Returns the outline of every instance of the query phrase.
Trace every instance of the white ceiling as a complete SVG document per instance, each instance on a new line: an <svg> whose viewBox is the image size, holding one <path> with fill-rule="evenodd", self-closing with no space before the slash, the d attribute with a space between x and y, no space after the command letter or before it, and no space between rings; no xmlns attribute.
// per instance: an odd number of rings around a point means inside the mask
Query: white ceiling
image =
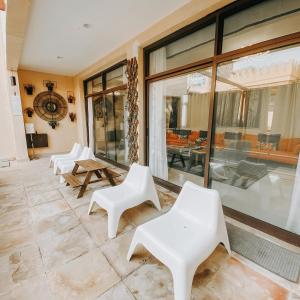
<svg viewBox="0 0 300 300"><path fill-rule="evenodd" d="M75 75L107 54L111 51L143 31L156 22L190 1L191 0L88 0L84 1L80 0L32 0L31 10L20 63L20 68L59 74L71 75ZM90 28L85 28L83 24L89 24ZM58 56L63 58L57 59Z"/></svg>

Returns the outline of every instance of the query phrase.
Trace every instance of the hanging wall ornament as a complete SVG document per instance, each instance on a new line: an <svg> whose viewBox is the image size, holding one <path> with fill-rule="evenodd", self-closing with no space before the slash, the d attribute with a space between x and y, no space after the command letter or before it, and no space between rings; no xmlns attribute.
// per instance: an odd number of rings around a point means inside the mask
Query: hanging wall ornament
<svg viewBox="0 0 300 300"><path fill-rule="evenodd" d="M128 91L128 111L129 115L128 118L128 138L129 150L128 157L130 164L135 163L133 162L138 162L138 92L137 88L138 80L138 68L137 59L134 57L127 61L127 67L126 74L128 81L127 85Z"/></svg>
<svg viewBox="0 0 300 300"><path fill-rule="evenodd" d="M48 123L54 130L57 125L59 121L66 117L68 110L67 102L65 100L62 96L50 90L46 91L40 93L35 97L33 105L34 106L34 110L39 117L44 120L48 122Z"/></svg>

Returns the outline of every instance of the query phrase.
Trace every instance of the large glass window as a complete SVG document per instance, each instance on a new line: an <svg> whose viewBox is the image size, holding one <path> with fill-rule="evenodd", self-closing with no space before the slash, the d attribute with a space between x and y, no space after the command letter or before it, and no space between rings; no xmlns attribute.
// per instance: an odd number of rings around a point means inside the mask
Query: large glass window
<svg viewBox="0 0 300 300"><path fill-rule="evenodd" d="M128 129L127 120L128 116L127 107L127 94L123 91L117 91L104 95L98 96L93 100L94 118L94 128L95 154L105 157L123 164L128 164L128 149L127 138L126 138Z"/></svg>
<svg viewBox="0 0 300 300"><path fill-rule="evenodd" d="M223 52L225 52L241 48L260 42L300 31L300 0L268 0L263 2L235 14L225 19L224 23L223 42Z"/></svg>
<svg viewBox="0 0 300 300"><path fill-rule="evenodd" d="M300 234L300 161L299 157L300 145L300 82L300 46L295 46L268 51L245 57L219 65L217 71L217 79L215 101L214 133L212 154L210 162L210 178L212 182L212 187L220 192L224 205L277 226Z"/></svg>
<svg viewBox="0 0 300 300"><path fill-rule="evenodd" d="M127 81L125 74L126 66L125 62L120 65L113 67L94 76L90 79L86 80L86 95L90 95L87 100L87 115L88 123L89 143L90 147L94 147L94 151L97 156L101 158L107 158L122 164L128 164L128 138L127 140L128 124L127 95L126 88L124 91L124 85ZM113 87L113 92L107 91Z"/></svg>
<svg viewBox="0 0 300 300"><path fill-rule="evenodd" d="M203 177L205 166L205 160L207 153L207 136L211 81L211 68L155 82L150 84L149 89L149 162L153 175L181 186L187 179L203 186Z"/></svg>
<svg viewBox="0 0 300 300"><path fill-rule="evenodd" d="M150 53L149 75L151 75L171 69L203 59L213 56L214 51L215 31L215 23L206 27L173 42Z"/></svg>

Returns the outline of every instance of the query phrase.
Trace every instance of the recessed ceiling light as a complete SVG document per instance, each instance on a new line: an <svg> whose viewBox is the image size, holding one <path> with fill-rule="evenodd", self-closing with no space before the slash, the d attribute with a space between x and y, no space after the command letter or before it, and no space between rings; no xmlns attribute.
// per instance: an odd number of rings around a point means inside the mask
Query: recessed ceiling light
<svg viewBox="0 0 300 300"><path fill-rule="evenodd" d="M63 59L63 57L61 56L57 56L57 59Z"/></svg>
<svg viewBox="0 0 300 300"><path fill-rule="evenodd" d="M89 29L91 26L91 24L86 23L82 25L84 26L83 27L87 29Z"/></svg>

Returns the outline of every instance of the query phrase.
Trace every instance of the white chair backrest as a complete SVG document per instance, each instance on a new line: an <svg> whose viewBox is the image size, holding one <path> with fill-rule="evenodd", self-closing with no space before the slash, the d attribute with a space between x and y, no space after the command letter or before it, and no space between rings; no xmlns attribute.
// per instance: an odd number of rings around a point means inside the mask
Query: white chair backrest
<svg viewBox="0 0 300 300"><path fill-rule="evenodd" d="M128 184L133 187L137 190L140 191L140 190L144 190L147 184L148 178L148 176L151 176L151 173L149 167L145 166L142 166L136 163L133 163L131 166L129 171L124 181L124 183Z"/></svg>
<svg viewBox="0 0 300 300"><path fill-rule="evenodd" d="M70 152L71 155L74 155L79 144L78 143L74 143L74 144Z"/></svg>
<svg viewBox="0 0 300 300"><path fill-rule="evenodd" d="M215 230L217 230L219 216L222 209L219 194L216 190L208 189L197 185L191 182L185 182L181 191L172 209L178 210L193 220L208 228Z"/></svg>
<svg viewBox="0 0 300 300"><path fill-rule="evenodd" d="M81 154L83 150L83 149L81 144L77 144L76 147L75 151L73 155L76 157L79 157Z"/></svg>
<svg viewBox="0 0 300 300"><path fill-rule="evenodd" d="M85 146L78 160L84 160L91 159L95 159L95 157L93 151L92 152L91 148Z"/></svg>
<svg viewBox="0 0 300 300"><path fill-rule="evenodd" d="M85 157L87 156L88 151L88 147L85 146L82 151L78 159L78 160L82 160L86 158Z"/></svg>

